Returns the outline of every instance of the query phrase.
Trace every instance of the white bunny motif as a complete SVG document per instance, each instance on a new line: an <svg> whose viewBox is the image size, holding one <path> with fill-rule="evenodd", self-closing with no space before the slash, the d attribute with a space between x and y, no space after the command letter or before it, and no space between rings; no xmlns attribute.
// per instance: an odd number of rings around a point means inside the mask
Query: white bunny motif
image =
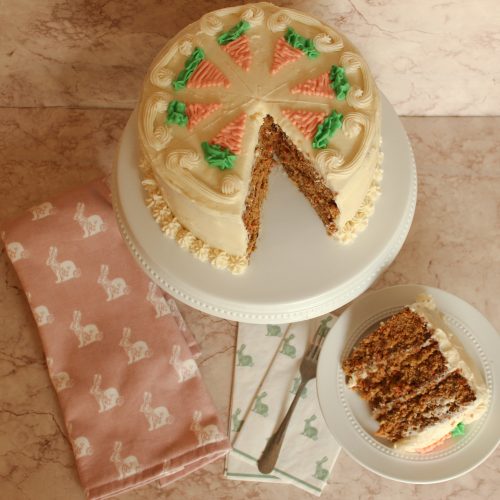
<svg viewBox="0 0 500 500"><path fill-rule="evenodd" d="M29 252L24 249L23 245L19 242L11 242L6 245L7 250L7 254L9 258L13 263L19 260L29 258Z"/></svg>
<svg viewBox="0 0 500 500"><path fill-rule="evenodd" d="M93 384L90 390L90 394L94 396L99 406L99 413L103 412L108 411L116 406L121 406L125 399L121 396L116 388L112 387L103 390L100 388L102 377L100 374L95 374L94 377Z"/></svg>
<svg viewBox="0 0 500 500"><path fill-rule="evenodd" d="M187 328L184 320L180 312L174 299L170 298L171 299L168 299L167 303L170 309L170 313L173 315L177 322L179 328L181 332L183 332L187 330Z"/></svg>
<svg viewBox="0 0 500 500"><path fill-rule="evenodd" d="M95 214L87 217L84 214L85 206L83 202L78 202L76 208L76 212L73 219L77 221L83 230L84 233L83 238L86 238L102 232L106 231L108 226L102 219L99 215Z"/></svg>
<svg viewBox="0 0 500 500"><path fill-rule="evenodd" d="M131 455L123 459L121 457L122 442L118 441L114 443L114 450L110 458L110 461L113 462L118 472L119 479L123 479L132 475L139 473L141 470L141 468L137 458L135 456Z"/></svg>
<svg viewBox="0 0 500 500"><path fill-rule="evenodd" d="M73 448L76 459L87 456L93 455L93 449L87 437L84 436L80 436L72 440L73 444Z"/></svg>
<svg viewBox="0 0 500 500"><path fill-rule="evenodd" d="M150 392L144 392L144 401L140 408L140 412L144 414L148 422L149 426L148 431L151 431L173 422L173 416L169 412L167 408L163 406L159 406L155 408L151 406L152 396Z"/></svg>
<svg viewBox="0 0 500 500"><path fill-rule="evenodd" d="M32 219L33 221L42 219L54 213L55 213L55 209L53 205L49 202L45 202L41 204L40 204L29 209L33 215Z"/></svg>
<svg viewBox="0 0 500 500"><path fill-rule="evenodd" d="M49 255L48 259L46 263L52 270L56 276L56 283L59 283L73 279L81 276L81 270L77 268L73 261L67 260L61 262L57 262L58 249L52 245L49 249Z"/></svg>
<svg viewBox="0 0 500 500"><path fill-rule="evenodd" d="M171 475L184 469L184 466L173 467L170 459L166 459L163 461L162 474L163 472L165 476Z"/></svg>
<svg viewBox="0 0 500 500"><path fill-rule="evenodd" d="M54 317L49 311L46 305L41 305L34 308L33 311L34 317L38 327L53 323Z"/></svg>
<svg viewBox="0 0 500 500"><path fill-rule="evenodd" d="M54 359L48 356L46 359L49 375L55 388L56 392L60 392L65 389L71 388L74 384L73 380L72 380L67 372L60 372L56 373L53 371Z"/></svg>
<svg viewBox="0 0 500 500"><path fill-rule="evenodd" d="M164 296L162 295L157 295L158 288L153 282L149 282L147 295L146 299L155 307L156 314L156 318L162 317L171 313L171 309Z"/></svg>
<svg viewBox="0 0 500 500"><path fill-rule="evenodd" d="M122 296L130 293L130 289L123 278L119 277L115 278L111 280L108 279L109 271L109 266L102 264L100 270L100 274L98 278L97 283L101 285L105 291L107 295L107 301L111 301L116 299Z"/></svg>
<svg viewBox="0 0 500 500"><path fill-rule="evenodd" d="M83 347L92 343L103 339L103 334L98 328L95 324L81 325L81 321L82 313L76 309L73 313L73 320L69 327L74 333L77 337L79 341L79 348Z"/></svg>
<svg viewBox="0 0 500 500"><path fill-rule="evenodd" d="M131 328L125 327L122 334L122 338L118 344L124 349L128 356L128 363L129 365L137 362L143 359L151 357L153 353L147 344L147 343L141 340L131 343Z"/></svg>
<svg viewBox="0 0 500 500"><path fill-rule="evenodd" d="M172 354L170 359L170 363L176 371L178 376L178 382L180 383L186 381L199 375L198 367L194 359L189 358L185 360L180 360L180 350L181 350L179 345L173 345Z"/></svg>
<svg viewBox="0 0 500 500"><path fill-rule="evenodd" d="M202 411L195 411L193 414L193 422L190 428L195 434L198 440L198 445L201 446L222 440L225 436L221 433L216 425L212 424L203 427L200 423L202 418Z"/></svg>

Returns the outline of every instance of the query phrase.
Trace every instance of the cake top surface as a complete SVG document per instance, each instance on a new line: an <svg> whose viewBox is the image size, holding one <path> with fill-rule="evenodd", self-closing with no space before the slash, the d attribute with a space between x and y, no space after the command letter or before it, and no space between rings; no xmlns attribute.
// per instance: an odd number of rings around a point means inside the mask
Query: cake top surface
<svg viewBox="0 0 500 500"><path fill-rule="evenodd" d="M280 8L269 3L257 3L228 8L208 13L184 29L168 43L155 59L146 77L139 109L139 132L142 149L158 176L171 187L215 212L239 214L244 203L260 126L268 113L304 154L311 158L328 187L339 194L339 204L356 186L356 175L378 132L379 104L377 91L367 65L357 51L345 37L312 16L290 9Z"/></svg>

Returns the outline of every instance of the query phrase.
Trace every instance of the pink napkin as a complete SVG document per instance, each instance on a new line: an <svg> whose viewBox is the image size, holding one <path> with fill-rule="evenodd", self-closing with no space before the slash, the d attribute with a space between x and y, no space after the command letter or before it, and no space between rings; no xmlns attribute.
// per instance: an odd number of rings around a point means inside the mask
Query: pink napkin
<svg viewBox="0 0 500 500"><path fill-rule="evenodd" d="M31 209L18 218L4 225L2 235L9 256L20 278L39 329L50 376L58 396L75 456L81 482L88 498L104 498L158 479L164 486L224 455L229 449L228 439L221 429L219 418L193 358L199 353L195 340L186 327L174 301L147 278L132 258L118 231L110 201L109 189L103 180L98 180Z"/></svg>

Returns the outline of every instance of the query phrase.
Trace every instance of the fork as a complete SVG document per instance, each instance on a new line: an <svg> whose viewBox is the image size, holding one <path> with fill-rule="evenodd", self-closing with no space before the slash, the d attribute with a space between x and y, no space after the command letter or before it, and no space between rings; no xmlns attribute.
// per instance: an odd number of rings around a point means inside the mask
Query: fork
<svg viewBox="0 0 500 500"><path fill-rule="evenodd" d="M300 371L301 381L294 398L281 424L268 441L264 450L257 463L259 471L264 474L268 474L272 472L277 461L291 417L301 394L308 382L316 377L317 367L320 350L326 335L323 328L319 327L307 352L303 358L300 365Z"/></svg>

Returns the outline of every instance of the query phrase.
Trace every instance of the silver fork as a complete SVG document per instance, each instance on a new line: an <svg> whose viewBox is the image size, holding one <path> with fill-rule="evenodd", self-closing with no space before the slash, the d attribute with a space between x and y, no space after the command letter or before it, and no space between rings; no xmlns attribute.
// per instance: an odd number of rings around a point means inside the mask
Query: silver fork
<svg viewBox="0 0 500 500"><path fill-rule="evenodd" d="M312 342L306 354L302 360L300 367L301 382L298 388L294 398L283 420L278 428L268 441L264 450L257 463L259 471L264 474L268 474L272 472L277 461L282 445L288 425L299 398L303 390L308 382L316 377L317 366L320 352L326 334L321 326L316 332Z"/></svg>

